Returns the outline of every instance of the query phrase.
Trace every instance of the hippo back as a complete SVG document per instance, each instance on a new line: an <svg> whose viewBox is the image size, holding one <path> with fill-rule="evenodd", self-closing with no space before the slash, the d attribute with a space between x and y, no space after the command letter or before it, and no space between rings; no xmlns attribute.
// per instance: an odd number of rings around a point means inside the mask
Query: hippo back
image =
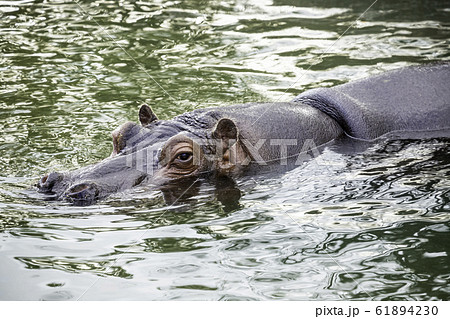
<svg viewBox="0 0 450 319"><path fill-rule="evenodd" d="M450 129L450 63L443 63L408 67L331 88L320 88L307 91L297 96L294 100L317 108L335 119L349 135L357 138L368 139L373 139L392 131L422 131Z"/></svg>

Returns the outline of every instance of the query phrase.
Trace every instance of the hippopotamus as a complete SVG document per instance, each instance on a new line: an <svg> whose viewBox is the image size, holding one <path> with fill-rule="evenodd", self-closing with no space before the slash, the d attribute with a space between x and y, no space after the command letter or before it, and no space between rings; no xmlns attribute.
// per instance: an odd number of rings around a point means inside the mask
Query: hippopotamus
<svg viewBox="0 0 450 319"><path fill-rule="evenodd" d="M112 133L113 147L111 156L96 164L67 173L52 172L41 178L37 185L39 192L50 194L56 199L68 200L76 204L90 204L111 194L137 186L149 184L159 188L188 180L194 182L201 178L210 179L225 177L233 180L242 176L261 173L278 167L291 168L309 157L304 155L313 148L319 150L335 139L344 137L366 140L372 140L391 132L450 130L450 62L434 64L405 67L367 78L328 88L318 88L306 91L289 102L275 102L249 103L224 107L199 109L179 115L170 120L160 120L148 105L141 105L139 112L139 124L132 122L125 123Z"/></svg>

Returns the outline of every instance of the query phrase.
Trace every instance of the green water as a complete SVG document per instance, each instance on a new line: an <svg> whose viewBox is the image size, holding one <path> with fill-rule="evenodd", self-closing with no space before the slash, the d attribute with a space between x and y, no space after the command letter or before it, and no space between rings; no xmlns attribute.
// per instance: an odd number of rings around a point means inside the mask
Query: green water
<svg viewBox="0 0 450 319"><path fill-rule="evenodd" d="M91 207L74 207L66 203L45 201L31 187L44 172L74 169L104 159L112 150L110 132L124 122L137 119L137 106L146 101L163 120L199 107L220 106L252 101L288 101L306 89L330 86L408 65L449 59L450 7L445 1L298 1L229 1L42 1L0 1L0 300L268 300L450 300L450 222L449 139L400 140L392 139L361 147L361 152L342 152L331 146L319 157L326 166L312 162L275 178L260 178L240 182L241 198L231 207L225 207L211 188L204 185L193 199L168 207L159 192L142 187L109 198Z"/></svg>

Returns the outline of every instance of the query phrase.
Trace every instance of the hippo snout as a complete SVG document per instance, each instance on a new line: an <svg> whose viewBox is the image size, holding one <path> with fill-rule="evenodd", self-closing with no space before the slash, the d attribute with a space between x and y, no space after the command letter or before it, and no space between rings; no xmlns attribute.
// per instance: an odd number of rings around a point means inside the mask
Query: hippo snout
<svg viewBox="0 0 450 319"><path fill-rule="evenodd" d="M62 173L52 172L42 177L36 185L39 192L54 196L50 198L64 198L77 205L82 205L94 203L99 198L100 188L95 182L83 182L76 184L72 184L71 179L63 174Z"/></svg>
<svg viewBox="0 0 450 319"><path fill-rule="evenodd" d="M42 193L54 193L54 189L55 185L63 180L63 174L55 172L46 175L41 178L38 182L36 186L38 187L38 191Z"/></svg>
<svg viewBox="0 0 450 319"><path fill-rule="evenodd" d="M93 183L82 183L70 187L64 195L68 200L76 204L81 205L84 203L86 204L90 204L98 199L100 190L97 184Z"/></svg>

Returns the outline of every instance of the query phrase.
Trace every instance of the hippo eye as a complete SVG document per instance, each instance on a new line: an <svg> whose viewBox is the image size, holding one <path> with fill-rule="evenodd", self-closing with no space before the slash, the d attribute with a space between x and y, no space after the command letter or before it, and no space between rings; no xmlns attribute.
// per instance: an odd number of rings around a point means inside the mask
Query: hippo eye
<svg viewBox="0 0 450 319"><path fill-rule="evenodd" d="M185 162L191 160L191 159L193 155L191 152L181 152L183 153L179 153L176 157L176 159L181 160L179 161Z"/></svg>

